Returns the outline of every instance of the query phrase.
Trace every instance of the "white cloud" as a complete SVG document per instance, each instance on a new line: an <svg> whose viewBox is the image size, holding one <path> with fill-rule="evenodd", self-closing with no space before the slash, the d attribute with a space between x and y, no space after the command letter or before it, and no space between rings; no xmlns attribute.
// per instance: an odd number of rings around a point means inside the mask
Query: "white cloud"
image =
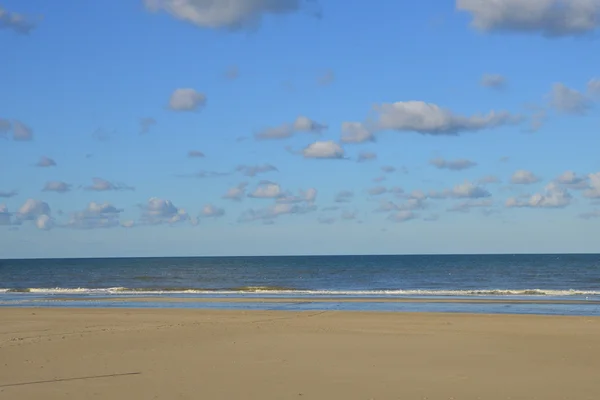
<svg viewBox="0 0 600 400"><path fill-rule="evenodd" d="M191 158L201 158L205 157L205 154L203 152L195 150L190 150L188 153L188 157Z"/></svg>
<svg viewBox="0 0 600 400"><path fill-rule="evenodd" d="M550 183L545 188L543 193L538 193L533 195L526 201L521 201L514 197L507 199L505 205L510 208L519 207L542 208L563 208L570 204L572 197L568 192L568 191L562 188L555 183Z"/></svg>
<svg viewBox="0 0 600 400"><path fill-rule="evenodd" d="M38 216L35 222L36 227L41 230L51 230L54 225L54 220L49 216L45 214Z"/></svg>
<svg viewBox="0 0 600 400"><path fill-rule="evenodd" d="M575 172L568 170L570 171L566 171L555 179L555 182L561 185L563 185L571 189L584 189L588 187L588 177L584 176L578 176Z"/></svg>
<svg viewBox="0 0 600 400"><path fill-rule="evenodd" d="M579 216L580 218L589 220L590 219L600 218L600 210L594 210L592 211L579 214ZM0 217L1 215L1 213L0 211ZM0 218L0 222L1 221L1 217Z"/></svg>
<svg viewBox="0 0 600 400"><path fill-rule="evenodd" d="M530 34L540 34L546 37L556 37L585 34L595 31L600 25L600 2L595 0L464 0L456 0L457 9L468 12L472 15L473 19L471 25L478 30L484 32L514 32Z"/></svg>
<svg viewBox="0 0 600 400"><path fill-rule="evenodd" d="M377 154L372 152L368 152L362 151L364 152L360 152L358 156L357 161L360 162L372 161L377 159Z"/></svg>
<svg viewBox="0 0 600 400"><path fill-rule="evenodd" d="M120 214L123 210L117 208L111 204L106 202L102 203L90 202L84 210L79 212L73 213L66 225L66 227L81 229L85 229L108 228L120 226L119 218Z"/></svg>
<svg viewBox="0 0 600 400"><path fill-rule="evenodd" d="M189 215L185 209L176 207L170 200L163 199L155 197L153 197L148 200L147 204L142 207L143 209L142 221L149 224L154 224L167 223L174 224L179 222L188 221L193 222Z"/></svg>
<svg viewBox="0 0 600 400"><path fill-rule="evenodd" d="M109 191L130 190L134 190L134 188L120 183L113 183L101 178L96 177L92 178L93 184L85 188L88 190L97 191Z"/></svg>
<svg viewBox="0 0 600 400"><path fill-rule="evenodd" d="M14 190L10 191L0 191L0 198L10 198L18 195L18 192Z"/></svg>
<svg viewBox="0 0 600 400"><path fill-rule="evenodd" d="M596 172L588 175L589 181L589 188L585 191L584 192L584 196L590 198L600 198L600 172Z"/></svg>
<svg viewBox="0 0 600 400"><path fill-rule="evenodd" d="M396 171L396 168L392 166L386 165L387 166L382 166L381 169L384 173L392 173Z"/></svg>
<svg viewBox="0 0 600 400"><path fill-rule="evenodd" d="M278 170L276 167L270 164L261 164L259 165L241 165L236 168L236 171L240 172L244 175L249 177L253 177L257 175L262 173L273 172L277 172Z"/></svg>
<svg viewBox="0 0 600 400"><path fill-rule="evenodd" d="M125 228L131 228L135 226L135 221L133 220L125 220L121 222L120 225Z"/></svg>
<svg viewBox="0 0 600 400"><path fill-rule="evenodd" d="M220 217L224 215L226 211L222 208L217 207L211 204L207 204L202 208L201 215L203 217Z"/></svg>
<svg viewBox="0 0 600 400"><path fill-rule="evenodd" d="M238 220L240 222L250 222L258 220L268 221L273 220L281 215L296 214L303 214L314 211L318 208L315 205L307 204L277 203L263 209L249 209L242 214Z"/></svg>
<svg viewBox="0 0 600 400"><path fill-rule="evenodd" d="M29 198L26 200L18 210L15 215L18 223L25 221L33 221L36 226L41 229L47 229L51 227L52 221L50 217L51 215L51 210L48 204L42 201Z"/></svg>
<svg viewBox="0 0 600 400"><path fill-rule="evenodd" d="M334 200L337 203L344 203L351 202L355 194L351 191L343 190L341 191L340 191L335 195Z"/></svg>
<svg viewBox="0 0 600 400"><path fill-rule="evenodd" d="M375 139L373 133L368 129L360 122L343 122L341 129L342 133L341 138L341 143L361 143L369 141L373 142Z"/></svg>
<svg viewBox="0 0 600 400"><path fill-rule="evenodd" d="M595 96L600 95L600 78L594 78L587 82L587 90L590 95L594 95Z"/></svg>
<svg viewBox="0 0 600 400"><path fill-rule="evenodd" d="M490 192L483 188L472 183L467 181L461 184L457 185L453 187L450 193L451 197L464 198L482 198L491 196Z"/></svg>
<svg viewBox="0 0 600 400"><path fill-rule="evenodd" d="M222 198L231 200L240 201L244 197L247 185L247 183L246 182L242 182L236 186L228 189L226 193L222 196Z"/></svg>
<svg viewBox="0 0 600 400"><path fill-rule="evenodd" d="M511 177L511 183L516 184L531 184L539 182L541 179L530 171L524 170L516 170Z"/></svg>
<svg viewBox="0 0 600 400"><path fill-rule="evenodd" d="M332 84L335 80L335 74L332 70L328 70L318 77L317 82L320 86L327 86Z"/></svg>
<svg viewBox="0 0 600 400"><path fill-rule="evenodd" d="M400 223L401 222L405 222L416 218L417 217L415 213L411 211L407 210L403 210L395 213L390 214L388 217L391 221Z"/></svg>
<svg viewBox="0 0 600 400"><path fill-rule="evenodd" d="M375 196L383 194L387 192L387 188L383 186L376 186L369 189L368 188L368 193L373 196Z"/></svg>
<svg viewBox="0 0 600 400"><path fill-rule="evenodd" d="M292 123L287 123L279 126L267 128L259 132L254 135L257 140L284 139L292 137L296 133L304 132L309 133L320 134L329 127L325 124L319 123L305 116L300 116Z"/></svg>
<svg viewBox="0 0 600 400"><path fill-rule="evenodd" d="M478 183L483 184L489 184L500 183L500 179L496 176L492 175L487 175L478 180Z"/></svg>
<svg viewBox="0 0 600 400"><path fill-rule="evenodd" d="M305 202L311 204L315 202L318 191L314 188L310 188L306 190L300 190L298 196L287 193L279 197L277 200L278 203L300 203Z"/></svg>
<svg viewBox="0 0 600 400"><path fill-rule="evenodd" d="M579 115L584 114L591 108L592 103L588 97L576 90L570 88L561 83L555 83L550 94L550 100L552 107L561 112L567 114Z"/></svg>
<svg viewBox="0 0 600 400"><path fill-rule="evenodd" d="M52 192L65 193L71 190L71 185L61 181L50 181L45 184L45 185L42 190L43 191L48 192Z"/></svg>
<svg viewBox="0 0 600 400"><path fill-rule="evenodd" d="M520 123L524 118L502 111L492 111L485 115L473 115L468 117L455 114L449 110L442 108L435 104L418 101L406 101L408 102L384 103L376 106L375 109L378 113L378 128L382 130L413 131L421 134L442 135L457 135L463 132L476 131L499 127L504 125Z"/></svg>
<svg viewBox="0 0 600 400"><path fill-rule="evenodd" d="M291 13L300 10L302 0L221 0L217 1L211 0L144 0L147 9L153 12L164 11L176 18L203 28L234 30L257 27L265 15L270 14L274 15Z"/></svg>
<svg viewBox="0 0 600 400"><path fill-rule="evenodd" d="M482 86L495 89L501 89L505 87L507 83L506 78L503 76L499 74L484 74L480 82Z"/></svg>
<svg viewBox="0 0 600 400"><path fill-rule="evenodd" d="M21 14L9 11L1 7L0 8L0 29L9 29L16 33L26 35L36 28L36 23L31 19Z"/></svg>
<svg viewBox="0 0 600 400"><path fill-rule="evenodd" d="M304 158L327 159L340 159L344 157L344 151L342 147L338 144L333 141L318 141L311 144L305 148L302 152Z"/></svg>
<svg viewBox="0 0 600 400"><path fill-rule="evenodd" d="M157 120L151 117L144 117L139 120L140 128L140 134L144 134L148 133L153 126L157 124Z"/></svg>
<svg viewBox="0 0 600 400"><path fill-rule="evenodd" d="M6 137L6 135L12 128L12 123L7 119L0 118L0 137Z"/></svg>
<svg viewBox="0 0 600 400"><path fill-rule="evenodd" d="M37 167L52 167L57 165L55 161L55 160L46 156L42 156L38 162L36 164Z"/></svg>
<svg viewBox="0 0 600 400"><path fill-rule="evenodd" d="M493 206L493 201L490 199L485 199L483 200L469 200L458 203L448 209L448 211L453 212L469 212L473 208L484 208Z"/></svg>
<svg viewBox="0 0 600 400"><path fill-rule="evenodd" d="M12 125L13 135L13 140L18 141L29 141L33 140L33 131L30 127L23 123L19 121L15 120Z"/></svg>
<svg viewBox="0 0 600 400"><path fill-rule="evenodd" d="M458 171L466 169L471 168L477 165L477 163L466 159L446 160L443 158L440 157L430 160L430 164L440 169L446 169L456 171Z"/></svg>
<svg viewBox="0 0 600 400"><path fill-rule="evenodd" d="M248 195L248 197L257 198L265 198L272 199L280 197L283 195L280 185L270 182L264 182L259 184L253 192Z"/></svg>
<svg viewBox="0 0 600 400"><path fill-rule="evenodd" d="M207 99L205 95L193 89L189 88L177 88L172 94L170 98L169 105L169 109L176 111L194 111L199 109L205 106Z"/></svg>

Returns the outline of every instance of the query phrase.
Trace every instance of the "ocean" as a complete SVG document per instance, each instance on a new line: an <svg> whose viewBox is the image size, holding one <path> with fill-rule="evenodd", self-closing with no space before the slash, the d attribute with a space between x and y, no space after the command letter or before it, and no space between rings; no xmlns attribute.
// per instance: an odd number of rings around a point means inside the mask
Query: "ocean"
<svg viewBox="0 0 600 400"><path fill-rule="evenodd" d="M239 257L59 259L0 260L0 306L155 307L177 307L314 310L318 309L400 311L512 312L517 313L600 315L600 254L548 254L544 255L419 255Z"/></svg>

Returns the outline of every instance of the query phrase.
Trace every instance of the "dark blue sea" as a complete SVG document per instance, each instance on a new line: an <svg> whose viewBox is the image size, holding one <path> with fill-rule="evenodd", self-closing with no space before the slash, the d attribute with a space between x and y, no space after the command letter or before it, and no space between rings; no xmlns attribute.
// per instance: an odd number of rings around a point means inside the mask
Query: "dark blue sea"
<svg viewBox="0 0 600 400"><path fill-rule="evenodd" d="M587 315L600 315L600 255L446 255L238 257L58 259L0 260L0 306L65 306L174 307L286 309L357 309L387 311L442 311L499 312ZM192 302L189 298L255 298L257 302ZM281 302L262 303L263 298L301 298L307 301L292 303ZM129 301L141 297L151 297L153 301L141 302ZM450 303L453 299L472 299L474 302ZM498 301L492 303L477 302L482 299ZM404 299L404 302L390 302L389 299ZM553 303L540 304L539 300L549 300ZM372 301L352 302L353 298ZM160 298L169 298L169 303L161 302ZM410 299L422 301L410 303Z"/></svg>

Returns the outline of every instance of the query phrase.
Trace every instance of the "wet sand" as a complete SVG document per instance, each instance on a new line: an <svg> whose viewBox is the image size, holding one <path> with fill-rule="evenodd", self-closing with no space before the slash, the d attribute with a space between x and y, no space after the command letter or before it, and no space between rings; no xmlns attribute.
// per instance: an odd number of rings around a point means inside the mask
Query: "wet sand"
<svg viewBox="0 0 600 400"><path fill-rule="evenodd" d="M498 399L583 400L600 398L600 318L583 317L411 313L242 311L236 310L21 308L0 308L0 399L381 399Z"/></svg>

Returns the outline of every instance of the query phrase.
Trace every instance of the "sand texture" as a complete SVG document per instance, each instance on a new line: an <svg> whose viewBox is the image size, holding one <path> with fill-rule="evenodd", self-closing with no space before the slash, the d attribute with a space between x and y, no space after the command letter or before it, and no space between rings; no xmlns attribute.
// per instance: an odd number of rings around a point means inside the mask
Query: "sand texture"
<svg viewBox="0 0 600 400"><path fill-rule="evenodd" d="M228 399L321 399L325 400L346 399L429 399L481 399L600 400L600 318L576 317L403 313L230 311L162 309L67 309L0 308L0 399Z"/></svg>

